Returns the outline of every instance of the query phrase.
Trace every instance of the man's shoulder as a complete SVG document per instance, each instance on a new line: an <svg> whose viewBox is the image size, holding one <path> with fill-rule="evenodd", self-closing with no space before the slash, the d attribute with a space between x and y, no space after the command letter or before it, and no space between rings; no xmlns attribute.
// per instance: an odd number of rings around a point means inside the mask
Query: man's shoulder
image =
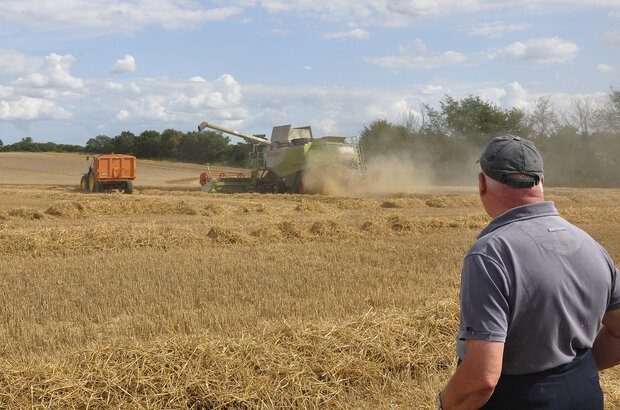
<svg viewBox="0 0 620 410"><path fill-rule="evenodd" d="M585 246L598 248L606 254L604 248L585 231L555 213L527 218L523 218L506 221L493 227L494 221L481 233L477 240L468 251L467 256L478 254L490 257L501 257L507 253L523 250L522 248L531 248L544 243L560 243L570 237L570 241L580 243ZM569 235L556 235L560 233L566 233Z"/></svg>

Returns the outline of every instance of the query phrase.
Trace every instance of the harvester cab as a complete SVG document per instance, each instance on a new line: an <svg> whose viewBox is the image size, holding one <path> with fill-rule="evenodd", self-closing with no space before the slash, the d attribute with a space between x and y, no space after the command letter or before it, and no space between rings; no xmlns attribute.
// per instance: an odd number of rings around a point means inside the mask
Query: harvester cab
<svg viewBox="0 0 620 410"><path fill-rule="evenodd" d="M290 125L274 126L270 140L240 132L207 122L203 122L198 127L199 133L207 127L221 132L243 138L254 143L253 150L250 154L254 169L249 177L241 176L234 178L223 176L216 178L208 172L202 173L200 181L204 191L213 192L240 192L303 193L307 191L317 192L322 190L316 185L317 178L313 178L311 190L307 189L311 174L315 175L329 169L329 174L356 173L361 174L363 167L363 155L355 137L349 144L345 137L328 136L314 139L310 126L294 128Z"/></svg>

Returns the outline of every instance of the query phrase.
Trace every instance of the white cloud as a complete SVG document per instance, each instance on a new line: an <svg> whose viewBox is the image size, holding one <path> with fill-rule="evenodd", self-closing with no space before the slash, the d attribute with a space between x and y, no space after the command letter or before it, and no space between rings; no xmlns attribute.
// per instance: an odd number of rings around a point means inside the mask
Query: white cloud
<svg viewBox="0 0 620 410"><path fill-rule="evenodd" d="M507 93L505 89L501 87L490 87L488 88L482 88L477 90L476 93L482 100L490 102L500 106L502 105L502 100L506 95Z"/></svg>
<svg viewBox="0 0 620 410"><path fill-rule="evenodd" d="M17 100L9 101L0 100L0 119L9 120L13 120L17 119L22 120L45 119L68 119L72 117L72 114L63 108L56 105L54 102L42 99L25 97L22 97Z"/></svg>
<svg viewBox="0 0 620 410"><path fill-rule="evenodd" d="M124 59L120 59L115 62L109 71L112 74L119 74L133 72L137 71L137 66L134 57L130 55L126 55Z"/></svg>
<svg viewBox="0 0 620 410"><path fill-rule="evenodd" d="M10 97L13 93L13 87L7 87L0 84L0 98L6 98Z"/></svg>
<svg viewBox="0 0 620 410"><path fill-rule="evenodd" d="M133 81L129 83L128 86L129 91L135 94L137 94L141 93L141 91L140 87Z"/></svg>
<svg viewBox="0 0 620 410"><path fill-rule="evenodd" d="M128 32L134 32L143 28L148 25L159 25L169 30L178 29L194 28L212 21L222 21L243 12L243 8L237 7L207 8L196 2L169 0L146 1L140 0L96 0L84 1L62 0L51 2L43 0L3 0L0 4L0 24L8 26L21 26L59 28L63 29L81 27L98 28Z"/></svg>
<svg viewBox="0 0 620 410"><path fill-rule="evenodd" d="M368 31L359 28L346 32L339 32L327 34L323 37L329 39L336 38L346 38L356 40L367 40L370 38L370 34Z"/></svg>
<svg viewBox="0 0 620 410"><path fill-rule="evenodd" d="M391 0L263 0L239 0L206 2L183 0L159 0L155 1L135 0L59 0L52 2L45 0L1 0L0 5L0 25L59 29L82 28L94 28L118 32L133 33L150 25L157 25L169 30L198 28L210 22L225 21L237 16L237 22L244 23L252 20L244 15L250 9L261 8L272 14L295 14L308 19L316 19L388 26L404 26L413 24L420 17L470 13L491 10L516 11L536 9L552 10L560 6L583 7L583 0ZM620 5L619 0L589 0L586 7L607 7Z"/></svg>
<svg viewBox="0 0 620 410"><path fill-rule="evenodd" d="M384 68L424 69L430 69L443 66L460 64L465 62L468 58L463 54L458 52L450 51L435 53L429 52L421 40L416 39L416 44L414 50L407 47L400 46L396 56L378 57L366 57L365 60Z"/></svg>
<svg viewBox="0 0 620 410"><path fill-rule="evenodd" d="M313 66L307 65L302 68L306 71L312 71L313 68L311 67Z"/></svg>
<svg viewBox="0 0 620 410"><path fill-rule="evenodd" d="M590 10L594 7L620 6L620 0L590 0L586 2L582 0L337 0L261 0L259 5L272 14L294 14L309 19L319 19L333 21L354 22L358 25L377 25L389 27L403 27L415 25L421 18L462 14L471 14L479 12L500 12L504 15L513 15L534 10L539 13L556 13L559 7L568 8L577 8ZM259 4L258 0L244 5L250 7Z"/></svg>
<svg viewBox="0 0 620 410"><path fill-rule="evenodd" d="M167 122L174 121L194 122L196 114L204 115L209 112L211 116L234 118L247 118L247 110L242 104L242 94L240 85L230 74L224 74L214 81L197 80L202 77L193 77L185 81L178 81L167 79L138 79L122 85L124 90L132 91L135 87L139 91L139 95L114 93L107 96L110 100L105 104L111 108L121 106L125 108L120 111L114 111L109 115L114 116L119 120L136 120L145 119L151 121Z"/></svg>
<svg viewBox="0 0 620 410"><path fill-rule="evenodd" d="M41 59L30 58L30 66L23 69L31 71L18 78L15 83L23 87L48 88L59 88L80 90L85 88L84 83L81 79L71 76L70 71L71 65L75 62L75 58L70 55L61 56L53 53L48 56Z"/></svg>
<svg viewBox="0 0 620 410"><path fill-rule="evenodd" d="M105 85L104 87L106 90L115 91L124 91L125 88L122 83L108 81Z"/></svg>
<svg viewBox="0 0 620 410"><path fill-rule="evenodd" d="M289 30L285 30L277 28L273 28L271 31L271 32L273 35L286 36L291 34L291 31Z"/></svg>
<svg viewBox="0 0 620 410"><path fill-rule="evenodd" d="M504 48L489 54L489 58L493 60L505 60L529 62L540 64L562 64L573 59L580 48L575 43L563 40L557 37L551 38L535 38L522 42L516 42Z"/></svg>
<svg viewBox="0 0 620 410"><path fill-rule="evenodd" d="M437 95L442 94L445 92L443 87L441 86L437 86L431 84L427 85L426 85L422 88L421 93L427 95Z"/></svg>
<svg viewBox="0 0 620 410"><path fill-rule="evenodd" d="M513 107L522 109L527 110L531 103L531 99L527 92L520 83L515 81L510 83L506 85L506 94L504 100L504 106L509 107Z"/></svg>
<svg viewBox="0 0 620 410"><path fill-rule="evenodd" d="M38 70L43 63L43 58L28 56L18 51L11 49L0 49L0 78L7 77L12 77L18 75L22 75Z"/></svg>
<svg viewBox="0 0 620 410"><path fill-rule="evenodd" d="M117 113L116 118L121 121L128 119L130 116L129 112L123 109L122 109Z"/></svg>
<svg viewBox="0 0 620 410"><path fill-rule="evenodd" d="M602 63L604 64L600 64L597 66L597 70L600 72L606 73L607 72L611 72L615 70L615 67L607 64Z"/></svg>
<svg viewBox="0 0 620 410"><path fill-rule="evenodd" d="M488 10L523 9L551 9L556 8L561 5L572 6L581 6L585 3L581 0L499 0L414 0L387 0L386 5L387 9L394 13L406 15L413 17L420 17L440 15L446 15L458 13L471 13ZM588 7L601 6L619 5L618 0L589 0L587 3ZM368 3L373 0L367 0Z"/></svg>
<svg viewBox="0 0 620 410"><path fill-rule="evenodd" d="M190 80L192 82L194 82L203 83L207 81L203 78L199 76L193 76L195 77L191 77Z"/></svg>
<svg viewBox="0 0 620 410"><path fill-rule="evenodd" d="M611 32L606 33L605 40L607 44L615 46L620 46L620 35L615 31Z"/></svg>
<svg viewBox="0 0 620 410"><path fill-rule="evenodd" d="M388 10L395 13L408 15L415 17L419 17L438 14L442 9L445 10L446 5L450 3L453 7L458 4L458 2L426 0L413 1L407 0L387 0L386 5Z"/></svg>
<svg viewBox="0 0 620 410"><path fill-rule="evenodd" d="M475 36L481 36L493 38L501 38L506 34L512 32L518 31L522 31L526 30L531 27L531 24L526 23L514 24L508 24L504 22L498 21L499 22L481 23L471 27L468 34Z"/></svg>

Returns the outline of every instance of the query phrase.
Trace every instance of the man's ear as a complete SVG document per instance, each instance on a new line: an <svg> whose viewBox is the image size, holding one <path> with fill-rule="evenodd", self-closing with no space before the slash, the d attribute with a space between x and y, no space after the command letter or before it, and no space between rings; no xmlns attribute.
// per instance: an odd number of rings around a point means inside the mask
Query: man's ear
<svg viewBox="0 0 620 410"><path fill-rule="evenodd" d="M544 176L545 175L541 176L540 183L540 184L544 186Z"/></svg>
<svg viewBox="0 0 620 410"><path fill-rule="evenodd" d="M487 188L485 176L481 171L478 175L479 189L479 193L481 196L486 194Z"/></svg>

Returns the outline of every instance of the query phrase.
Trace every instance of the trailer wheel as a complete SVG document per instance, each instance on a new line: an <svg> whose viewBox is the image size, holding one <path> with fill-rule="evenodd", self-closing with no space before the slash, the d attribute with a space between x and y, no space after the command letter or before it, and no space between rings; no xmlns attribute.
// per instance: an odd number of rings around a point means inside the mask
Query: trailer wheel
<svg viewBox="0 0 620 410"><path fill-rule="evenodd" d="M100 181L96 180L94 180L93 189L92 193L98 193L102 191L102 185Z"/></svg>
<svg viewBox="0 0 620 410"><path fill-rule="evenodd" d="M80 189L84 191L88 189L88 180L87 175L83 175L80 182Z"/></svg>
<svg viewBox="0 0 620 410"><path fill-rule="evenodd" d="M132 181L126 181L125 185L125 189L124 190L125 194L132 194L133 192L133 185Z"/></svg>

